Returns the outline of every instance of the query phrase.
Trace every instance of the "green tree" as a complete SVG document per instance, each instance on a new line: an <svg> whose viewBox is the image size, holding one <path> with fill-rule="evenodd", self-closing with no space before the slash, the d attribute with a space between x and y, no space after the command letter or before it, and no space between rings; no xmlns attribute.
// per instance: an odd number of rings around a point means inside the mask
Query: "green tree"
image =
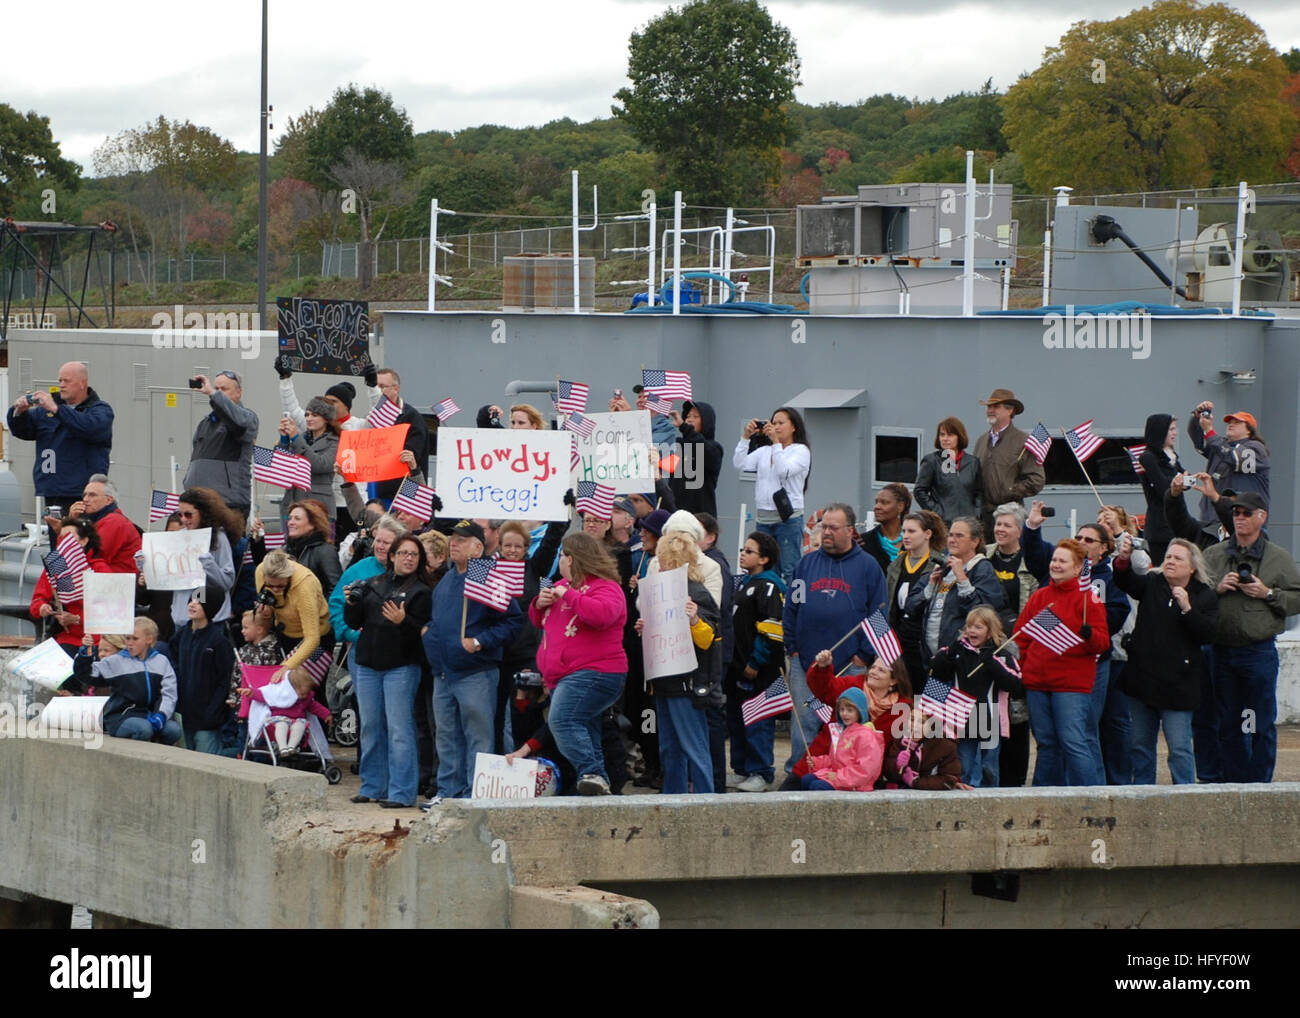
<svg viewBox="0 0 1300 1018"><path fill-rule="evenodd" d="M59 143L53 140L48 119L30 111L24 115L7 104L0 103L0 215L12 215L20 198L39 184L46 188L52 184L74 191L80 183L80 166L61 155Z"/></svg>
<svg viewBox="0 0 1300 1018"><path fill-rule="evenodd" d="M1003 98L1003 132L1023 161L1028 182L1039 193L1061 183L1083 191L1101 192L1231 184L1239 179L1275 180L1295 131L1295 117L1281 98L1287 69L1260 27L1224 3L1202 5L1190 0L1161 0L1109 22L1077 22L1045 56L1041 67L1015 84Z"/></svg>
<svg viewBox="0 0 1300 1018"><path fill-rule="evenodd" d="M758 197L780 173L780 149L793 137L794 125L788 109L799 81L799 61L791 32L773 21L758 0L696 0L679 9L672 8L630 37L628 75L633 87L618 90L613 111L642 142L664 158L669 176L694 204L739 205L748 197Z"/></svg>
<svg viewBox="0 0 1300 1018"><path fill-rule="evenodd" d="M318 114L306 133L303 165L297 168L303 177L321 189L332 187L335 168L342 164L350 151L367 160L405 164L414 157L414 148L412 124L404 109L394 105L390 94L373 87L360 90L353 84L336 90L328 106ZM312 111L300 118L305 120Z"/></svg>

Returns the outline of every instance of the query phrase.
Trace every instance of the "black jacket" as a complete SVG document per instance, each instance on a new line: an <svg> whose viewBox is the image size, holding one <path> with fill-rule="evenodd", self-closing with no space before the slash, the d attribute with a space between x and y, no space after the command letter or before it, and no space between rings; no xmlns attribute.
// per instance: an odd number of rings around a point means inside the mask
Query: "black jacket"
<svg viewBox="0 0 1300 1018"><path fill-rule="evenodd" d="M178 694L176 709L182 716L186 729L209 730L220 728L229 716L227 701L235 659L234 651L223 624L210 623L198 631L188 622L176 632L170 643L170 654L177 674Z"/></svg>
<svg viewBox="0 0 1300 1018"><path fill-rule="evenodd" d="M342 574L342 567L335 547L322 539L317 533L311 532L303 537L286 541L285 549L296 561L314 574L320 583L323 595L327 600Z"/></svg>
<svg viewBox="0 0 1300 1018"><path fill-rule="evenodd" d="M1214 590L1193 577L1188 586L1190 610L1185 616L1172 596L1169 584L1160 572L1152 571L1140 576L1120 561L1113 574L1119 588L1138 601L1138 611L1128 650L1128 661L1121 675L1123 690L1155 710L1195 710L1199 705L1201 684L1207 667L1200 648L1213 639L1219 611L1218 598Z"/></svg>
<svg viewBox="0 0 1300 1018"><path fill-rule="evenodd" d="M1147 508L1144 535L1148 541L1165 545L1176 536L1166 520L1164 505L1165 495L1169 492L1173 477L1185 471L1176 456L1172 463L1163 450L1172 416L1162 413L1150 415L1147 419L1144 432L1145 451L1139 456L1139 461L1145 471L1140 477Z"/></svg>
<svg viewBox="0 0 1300 1018"><path fill-rule="evenodd" d="M716 489L724 455L723 447L715 439L716 413L709 403L688 401L683 404L683 415L693 406L699 411L701 418L701 430L697 431L684 421L679 430L682 462L669 482L677 508L693 512L707 512L717 516ZM691 476L685 476L688 465Z"/></svg>
<svg viewBox="0 0 1300 1018"><path fill-rule="evenodd" d="M726 691L730 696L739 693L751 696L768 688L780 674L785 659L781 638L773 639L757 630L758 623L773 619L779 625L783 615L784 585L776 571L765 570L753 576L746 576L734 595L733 626L733 653L727 668ZM751 667L759 674L752 680L744 678L745 667Z"/></svg>
<svg viewBox="0 0 1300 1018"><path fill-rule="evenodd" d="M719 630L719 609L704 585L691 579L688 583L688 595L698 605L698 618L712 627L716 635L709 648L703 650L695 644L696 668L680 675L657 678L651 682L654 694L662 696L677 696L688 695L696 688L708 687L709 693L707 697L692 697L693 706L702 709L722 699L721 674L721 646Z"/></svg>
<svg viewBox="0 0 1300 1018"><path fill-rule="evenodd" d="M386 671L407 665L420 665L424 658L420 631L430 619L432 611L432 595L430 589L412 576L399 583L391 572L387 571L362 582L356 603L345 599L344 618L347 625L361 632L353 655L357 663L379 671ZM394 625L383 616L383 605L390 600L404 604L407 614L400 624Z"/></svg>
<svg viewBox="0 0 1300 1018"><path fill-rule="evenodd" d="M412 452L416 460L417 469L427 477L430 451L430 435L428 427L420 411L410 401L404 401L402 409L394 425L405 423L410 425L404 444L404 449ZM387 503L396 494L404 478L391 479L376 483L376 495Z"/></svg>

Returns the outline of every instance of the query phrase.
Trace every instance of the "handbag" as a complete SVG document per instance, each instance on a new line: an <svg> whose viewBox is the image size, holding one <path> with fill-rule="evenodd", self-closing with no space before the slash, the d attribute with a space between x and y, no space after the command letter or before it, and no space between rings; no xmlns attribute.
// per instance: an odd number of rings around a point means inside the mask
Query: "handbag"
<svg viewBox="0 0 1300 1018"><path fill-rule="evenodd" d="M773 503L783 523L793 516L795 511L788 494L783 487L777 489L773 495Z"/></svg>

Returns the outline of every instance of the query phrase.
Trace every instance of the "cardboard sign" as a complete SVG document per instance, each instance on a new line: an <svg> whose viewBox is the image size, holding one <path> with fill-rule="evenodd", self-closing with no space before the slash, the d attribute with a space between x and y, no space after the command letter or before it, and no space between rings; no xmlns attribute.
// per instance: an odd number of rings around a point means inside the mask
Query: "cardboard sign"
<svg viewBox="0 0 1300 1018"><path fill-rule="evenodd" d="M136 574L93 573L88 571L84 576L84 591L83 614L84 632L91 634L127 634L133 632L135 612Z"/></svg>
<svg viewBox="0 0 1300 1018"><path fill-rule="evenodd" d="M535 797L538 762L530 759L518 759L512 764L503 756L478 752L476 756L475 769L471 789L471 799L519 799Z"/></svg>
<svg viewBox="0 0 1300 1018"><path fill-rule="evenodd" d="M199 556L211 550L211 528L190 530L183 529L169 532L147 533L142 535L143 574L148 588L154 590L191 590L205 585L205 572Z"/></svg>
<svg viewBox="0 0 1300 1018"><path fill-rule="evenodd" d="M295 372L360 376L370 362L368 302L291 297L276 298L278 343L280 352Z"/></svg>
<svg viewBox="0 0 1300 1018"><path fill-rule="evenodd" d="M55 691L73 672L73 661L55 640L51 638L37 644L11 661L10 666L16 673L36 685Z"/></svg>
<svg viewBox="0 0 1300 1018"><path fill-rule="evenodd" d="M584 415L596 425L591 438L577 436L580 463L574 481L592 481L613 487L617 495L654 490L653 460L656 454L652 439L652 425L649 411L630 411L611 413L593 413Z"/></svg>
<svg viewBox="0 0 1300 1018"><path fill-rule="evenodd" d="M340 432L336 461L342 469L345 480L353 482L381 481L408 477L408 467L399 460L410 427L409 423L404 422L389 428L366 428Z"/></svg>
<svg viewBox="0 0 1300 1018"><path fill-rule="evenodd" d="M647 679L681 675L695 670L697 663L685 606L688 594L687 567L682 566L672 570L652 573L638 583L638 606L645 623L642 634L645 675Z"/></svg>
<svg viewBox="0 0 1300 1018"><path fill-rule="evenodd" d="M439 516L452 518L467 517L554 521L568 519L568 508L564 503L564 493L570 486L569 461L573 443L569 432L553 431L443 428L438 429L437 491L445 506Z"/></svg>

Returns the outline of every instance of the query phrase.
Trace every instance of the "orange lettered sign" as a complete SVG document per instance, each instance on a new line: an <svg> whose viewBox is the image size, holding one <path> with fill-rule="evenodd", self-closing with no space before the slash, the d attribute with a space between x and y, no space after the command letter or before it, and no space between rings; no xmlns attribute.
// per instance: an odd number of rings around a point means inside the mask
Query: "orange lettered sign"
<svg viewBox="0 0 1300 1018"><path fill-rule="evenodd" d="M408 477L408 467L399 460L410 424L402 423L388 428L366 428L340 432L336 461L342 470L345 480L360 483Z"/></svg>

